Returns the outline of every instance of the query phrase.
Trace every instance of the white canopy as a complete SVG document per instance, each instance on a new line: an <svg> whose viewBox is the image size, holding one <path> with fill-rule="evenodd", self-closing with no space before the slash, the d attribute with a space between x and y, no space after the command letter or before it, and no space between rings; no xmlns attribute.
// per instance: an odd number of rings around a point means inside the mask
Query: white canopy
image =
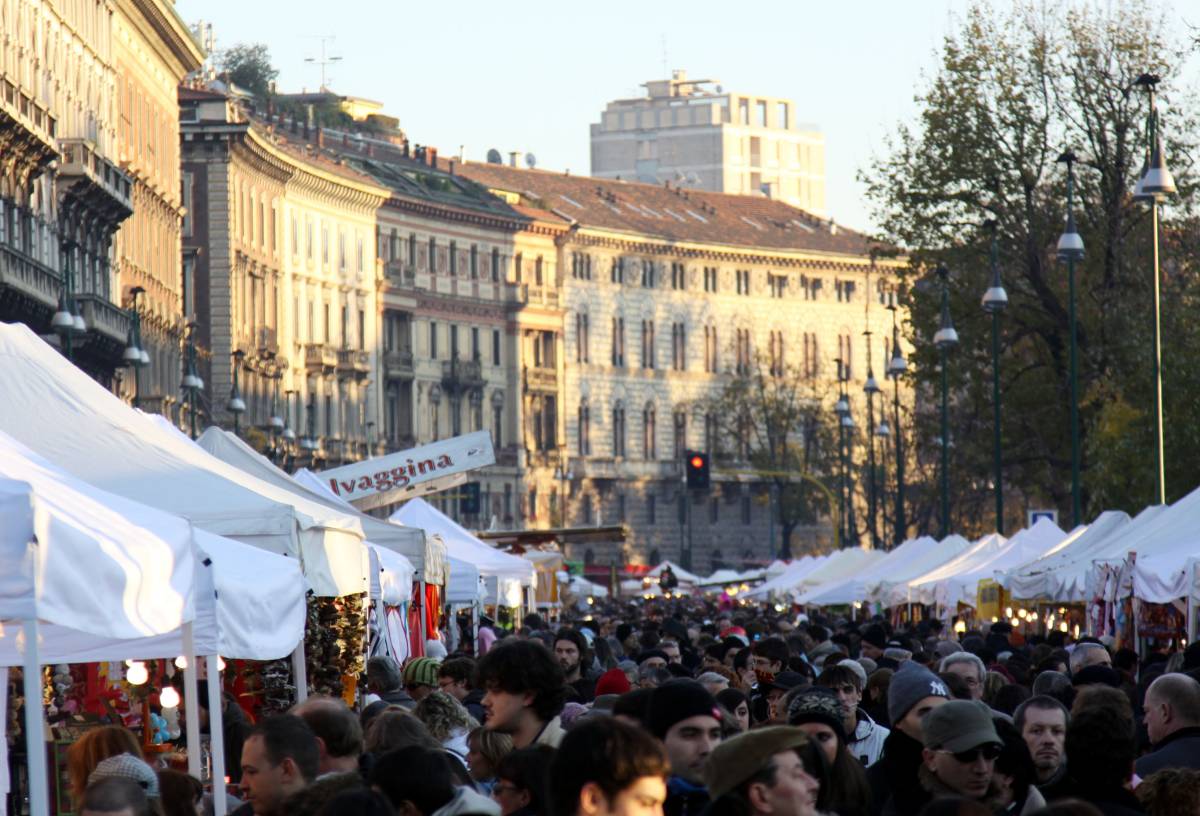
<svg viewBox="0 0 1200 816"><path fill-rule="evenodd" d="M369 543L401 555L406 563L396 562L402 573L420 572L422 565L428 564L431 575L427 583L442 583L444 553L436 545L427 542L423 531L397 527L365 514L332 493L326 485L304 468L294 479L234 434L214 426L205 430L197 440L197 444L213 456L255 477L309 501L321 504L336 512L346 514L356 519L361 526Z"/></svg>
<svg viewBox="0 0 1200 816"><path fill-rule="evenodd" d="M823 555L816 556L806 555L791 562L784 571L770 578L764 583L750 590L744 597L751 598L767 598L773 593L787 592L799 586L804 577L818 567L831 556Z"/></svg>
<svg viewBox="0 0 1200 816"><path fill-rule="evenodd" d="M700 579L699 586L708 587L720 586L730 584L738 584L761 580L766 576L766 569L760 569L740 571L731 569L722 569L714 571L710 576Z"/></svg>
<svg viewBox="0 0 1200 816"><path fill-rule="evenodd" d="M898 581L921 574L949 558L953 558L957 553L952 546L944 547L936 540L926 535L918 538L905 541L869 567L840 582L826 584L802 595L796 601L801 604L824 605L850 604L856 601L866 601L869 589L885 579Z"/></svg>
<svg viewBox="0 0 1200 816"><path fill-rule="evenodd" d="M1047 518L1042 518L1031 527L1022 530L1007 540L995 533L986 536L972 549L942 568L930 572L912 582L922 603L937 603L952 609L960 602L974 605L980 579L991 579L996 571L1002 571L1037 558L1056 546L1066 537L1066 533Z"/></svg>
<svg viewBox="0 0 1200 816"><path fill-rule="evenodd" d="M919 601L914 586L928 570L920 575L883 579L872 587L867 587L869 599L888 607ZM951 534L939 542L940 551L957 554L949 557L949 563L959 563L976 546L958 534Z"/></svg>
<svg viewBox="0 0 1200 816"><path fill-rule="evenodd" d="M664 560L646 573L649 577L658 578L667 567L670 567L680 585L687 584L694 586L698 585L702 579L697 575L684 569L680 565L668 560Z"/></svg>
<svg viewBox="0 0 1200 816"><path fill-rule="evenodd" d="M370 598L380 600L389 605L396 606L412 601L412 586L415 570L411 562L401 554L369 541L368 548L370 554L372 571L370 593Z"/></svg>
<svg viewBox="0 0 1200 816"><path fill-rule="evenodd" d="M1195 555L1200 552L1200 489L1196 489L1172 505L1165 508L1146 524L1138 526L1128 525L1113 536L1108 551L1093 558L1093 574L1089 578L1089 589L1094 593L1098 591L1097 568L1105 565L1110 567L1128 561L1130 554L1137 553L1132 572L1133 583L1130 589L1139 599L1161 603L1192 595L1193 581L1191 565ZM1159 570L1161 575L1155 576L1151 570Z"/></svg>
<svg viewBox="0 0 1200 816"><path fill-rule="evenodd" d="M801 578L790 592L794 600L817 588L828 586L844 580L851 575L869 568L873 564L885 557L886 553L881 550L867 550L857 547L836 550L824 561Z"/></svg>
<svg viewBox="0 0 1200 816"><path fill-rule="evenodd" d="M536 567L531 561L499 551L483 542L421 498L415 498L406 503L389 518L392 523L423 529L427 534L441 536L449 556L475 564L481 576L495 581L489 581L487 603L512 605L501 601L521 597L521 587L536 587Z"/></svg>
<svg viewBox="0 0 1200 816"><path fill-rule="evenodd" d="M1009 570L1001 578L1001 582L1015 599L1043 599L1056 602L1079 602L1089 600L1085 583L1093 560L1121 550L1114 548L1114 543L1127 531L1135 531L1152 522L1166 508L1154 505L1145 509L1132 520L1124 512L1110 511L1103 513L1082 532L1065 546L1041 558Z"/></svg>
<svg viewBox="0 0 1200 816"><path fill-rule="evenodd" d="M356 519L281 490L228 465L160 428L156 422L127 406L22 325L0 324L0 427L62 469L105 490L188 519L199 528L299 559L316 595L329 596L366 591L368 568L361 527Z"/></svg>
<svg viewBox="0 0 1200 816"><path fill-rule="evenodd" d="M447 604L466 605L472 605L482 601L485 589L484 582L478 568L475 564L448 556L449 570L449 578L447 583L445 600Z"/></svg>

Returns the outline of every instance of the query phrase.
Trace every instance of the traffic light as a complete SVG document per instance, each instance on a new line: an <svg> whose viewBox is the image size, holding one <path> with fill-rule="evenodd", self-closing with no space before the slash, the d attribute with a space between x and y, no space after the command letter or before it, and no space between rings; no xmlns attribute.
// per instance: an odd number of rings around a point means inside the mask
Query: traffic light
<svg viewBox="0 0 1200 816"><path fill-rule="evenodd" d="M686 484L688 489L697 490L708 490L710 485L709 457L707 453L689 450L685 454L685 462Z"/></svg>
<svg viewBox="0 0 1200 816"><path fill-rule="evenodd" d="M460 508L460 514L468 516L478 515L480 511L481 499L481 494L480 483L476 482L470 482L462 485L459 492Z"/></svg>

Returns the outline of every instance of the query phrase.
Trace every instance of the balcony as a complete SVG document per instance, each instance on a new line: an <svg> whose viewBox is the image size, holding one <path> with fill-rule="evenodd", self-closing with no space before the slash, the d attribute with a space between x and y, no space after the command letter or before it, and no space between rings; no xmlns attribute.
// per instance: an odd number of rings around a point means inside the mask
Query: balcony
<svg viewBox="0 0 1200 816"><path fill-rule="evenodd" d="M350 349L338 349L337 354L337 370L340 377L347 378L364 378L370 374L371 365L369 352Z"/></svg>
<svg viewBox="0 0 1200 816"><path fill-rule="evenodd" d="M58 171L59 187L78 200L88 211L98 214L113 229L133 213L131 177L106 158L97 152L94 144L89 139L61 139L62 159Z"/></svg>
<svg viewBox="0 0 1200 816"><path fill-rule="evenodd" d="M558 381L556 368L527 366L524 370L525 374L525 390L535 392L557 392Z"/></svg>
<svg viewBox="0 0 1200 816"><path fill-rule="evenodd" d="M89 335L94 335L96 340L102 344L111 346L123 353L131 327L131 317L128 313L99 295L93 294L79 294L74 296L86 323Z"/></svg>
<svg viewBox="0 0 1200 816"><path fill-rule="evenodd" d="M338 358L336 350L324 344L316 343L305 344L305 368L311 373L332 373L337 366Z"/></svg>
<svg viewBox="0 0 1200 816"><path fill-rule="evenodd" d="M533 305L539 305L557 308L559 304L559 291L553 286L525 284L519 288L519 298L522 303Z"/></svg>
<svg viewBox="0 0 1200 816"><path fill-rule="evenodd" d="M0 243L0 314L7 320L27 322L37 330L48 330L49 321L57 306L61 283L61 276L49 267L31 258L8 244Z"/></svg>
<svg viewBox="0 0 1200 816"><path fill-rule="evenodd" d="M386 379L405 380L411 380L414 376L414 362L412 350L407 349L386 351L384 355L384 375Z"/></svg>
<svg viewBox="0 0 1200 816"><path fill-rule="evenodd" d="M267 327L258 327L254 332L255 346L255 350L265 356L272 356L278 353L279 349L277 338L277 330L272 327Z"/></svg>
<svg viewBox="0 0 1200 816"><path fill-rule="evenodd" d="M411 286L415 284L416 275L414 266L404 261L397 260L393 260L385 263L384 267L385 275L388 281L394 285L400 285Z"/></svg>
<svg viewBox="0 0 1200 816"><path fill-rule="evenodd" d="M49 111L5 76L0 79L0 131L5 137L4 153L6 158L15 164L15 177L25 176L31 180L37 177L49 163L59 157L59 150L55 140L56 121Z"/></svg>
<svg viewBox="0 0 1200 816"><path fill-rule="evenodd" d="M442 379L443 387L451 392L483 387L485 382L482 375L481 364L479 360L463 360L457 359L443 362L442 367Z"/></svg>

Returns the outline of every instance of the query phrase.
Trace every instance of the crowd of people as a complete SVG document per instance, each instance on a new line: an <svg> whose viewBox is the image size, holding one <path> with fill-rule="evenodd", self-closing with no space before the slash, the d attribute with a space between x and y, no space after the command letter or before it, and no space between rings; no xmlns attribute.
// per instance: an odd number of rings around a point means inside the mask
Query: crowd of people
<svg viewBox="0 0 1200 816"><path fill-rule="evenodd" d="M356 709L339 699L312 696L288 712L253 723L232 711L223 736L237 788L236 816L876 816L985 816L997 814L1065 816L1200 814L1200 644L1138 653L1097 639L1021 634L1005 621L957 632L935 619L894 627L881 618L858 622L748 606L725 612L696 599L598 606L586 618L548 622L531 614L510 632L485 625L470 654L445 654L439 642L402 666L384 656L368 661L365 697ZM141 758L137 739L117 725L90 730L69 752L69 773L78 811L84 816L211 813L211 797L187 774L152 770Z"/></svg>

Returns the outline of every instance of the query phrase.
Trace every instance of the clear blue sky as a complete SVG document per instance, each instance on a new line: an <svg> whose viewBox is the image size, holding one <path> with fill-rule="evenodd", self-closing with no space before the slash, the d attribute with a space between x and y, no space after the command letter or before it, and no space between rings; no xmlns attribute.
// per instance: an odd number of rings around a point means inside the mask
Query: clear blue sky
<svg viewBox="0 0 1200 816"><path fill-rule="evenodd" d="M489 148L535 153L540 167L586 174L589 170L589 128L609 100L643 93L640 84L682 67L693 77L717 78L726 89L795 99L798 119L814 123L826 134L828 208L833 218L853 228L871 227L870 215L855 175L882 147L896 124L915 115L914 94L935 67L941 39L968 7L968 0L877 0L732 2L643 0L486 2L474 0L443 4L357 0L290 0L284 4L247 0L176 0L179 13L189 24L201 19L213 24L218 49L242 42L263 42L269 47L282 91L317 88L321 69L304 59L321 55L320 35L333 36L326 53L343 58L327 70L334 91L381 100L415 143L436 145L443 154L456 154L461 144L467 159L482 161Z"/></svg>

